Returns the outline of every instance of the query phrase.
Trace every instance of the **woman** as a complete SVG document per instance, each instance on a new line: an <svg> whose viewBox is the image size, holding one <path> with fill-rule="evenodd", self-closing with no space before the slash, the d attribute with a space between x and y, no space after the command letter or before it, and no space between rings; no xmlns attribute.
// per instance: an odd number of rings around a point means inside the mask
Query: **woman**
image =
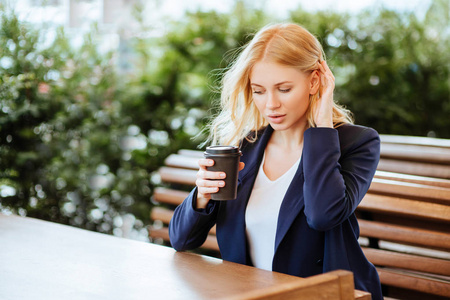
<svg viewBox="0 0 450 300"><path fill-rule="evenodd" d="M224 76L221 100L222 111L210 125L211 142L228 145L240 145L243 154L240 167L237 199L228 201L213 201L210 196L224 186L225 173L206 171L215 162L209 159L200 159L196 187L176 210L169 227L171 243L176 250L193 249L203 244L211 227L217 223L217 238L222 258L226 260L293 275L305 277L338 269L345 269L354 272L355 288L371 292L373 299L382 299L380 284L376 269L365 257L358 243L359 229L354 212L369 187L379 161L379 136L374 129L353 125L348 111L336 104L333 99L334 77L326 63L321 45L313 35L300 26L293 24L276 24L261 29L244 49Z"/></svg>

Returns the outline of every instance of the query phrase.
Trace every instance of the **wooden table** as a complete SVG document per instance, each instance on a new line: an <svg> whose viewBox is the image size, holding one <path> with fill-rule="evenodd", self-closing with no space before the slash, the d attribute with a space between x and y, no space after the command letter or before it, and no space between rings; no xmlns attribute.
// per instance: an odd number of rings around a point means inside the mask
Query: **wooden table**
<svg viewBox="0 0 450 300"><path fill-rule="evenodd" d="M261 295L275 295L285 290L303 288L311 284L322 284L321 295L315 299L337 299L324 288L337 283L341 294L354 287L339 286L352 273L344 271L338 271L304 279L274 272L266 271L209 257L183 252L177 252L170 248L152 244L119 238L40 220L0 214L0 299L146 299L216 299L221 298L236 299L253 298L261 299ZM356 291L357 299L367 299L367 293ZM317 293L320 285L310 289L310 293ZM355 297L344 297L338 299L352 299Z"/></svg>

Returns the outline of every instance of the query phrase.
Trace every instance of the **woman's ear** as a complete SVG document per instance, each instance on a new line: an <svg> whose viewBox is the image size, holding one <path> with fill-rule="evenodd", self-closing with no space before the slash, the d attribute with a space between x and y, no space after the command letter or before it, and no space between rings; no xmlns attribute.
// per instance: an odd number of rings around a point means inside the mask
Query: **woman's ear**
<svg viewBox="0 0 450 300"><path fill-rule="evenodd" d="M309 84L310 86L310 95L313 95L317 93L319 89L320 85L320 76L318 70L315 70L311 73L310 78Z"/></svg>

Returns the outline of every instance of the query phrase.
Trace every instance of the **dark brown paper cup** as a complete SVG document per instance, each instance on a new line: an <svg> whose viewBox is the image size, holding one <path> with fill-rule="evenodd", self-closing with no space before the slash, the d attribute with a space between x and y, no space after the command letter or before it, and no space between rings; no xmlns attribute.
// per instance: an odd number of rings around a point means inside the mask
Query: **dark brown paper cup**
<svg viewBox="0 0 450 300"><path fill-rule="evenodd" d="M225 186L219 189L217 193L211 193L211 199L216 200L232 200L237 198L237 184L239 169L240 156L242 155L239 147L233 146L222 146L213 146L207 147L204 153L205 158L214 160L214 165L210 167L206 167L208 171L220 171L226 173L226 179L219 179L225 181Z"/></svg>

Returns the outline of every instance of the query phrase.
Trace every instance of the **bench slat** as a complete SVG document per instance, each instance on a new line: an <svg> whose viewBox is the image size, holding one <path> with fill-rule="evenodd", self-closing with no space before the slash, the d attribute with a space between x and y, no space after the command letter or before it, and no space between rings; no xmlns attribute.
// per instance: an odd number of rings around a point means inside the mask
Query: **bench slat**
<svg viewBox="0 0 450 300"><path fill-rule="evenodd" d="M363 210L401 216L406 216L411 218L422 219L438 222L450 223L450 206L440 204L423 202L381 195L377 195L368 193L363 199L358 207L359 210Z"/></svg>
<svg viewBox="0 0 450 300"><path fill-rule="evenodd" d="M405 243L411 245L430 247L439 250L450 250L450 233L438 232L434 231L389 224L373 221L361 220L358 220L360 227L360 235L362 236L371 237L394 242Z"/></svg>
<svg viewBox="0 0 450 300"><path fill-rule="evenodd" d="M369 191L390 193L396 195L412 195L415 197L421 197L438 203L442 203L450 201L450 189L442 187L431 187L424 185L413 183L399 181L374 178L371 187ZM194 186L195 184L197 174L197 170L182 169L171 167L163 167L159 170L162 181L170 183L179 183Z"/></svg>
<svg viewBox="0 0 450 300"><path fill-rule="evenodd" d="M170 154L165 160L165 165L171 167L176 167L181 168L192 169L196 170L199 168L198 161L199 158L177 154Z"/></svg>
<svg viewBox="0 0 450 300"><path fill-rule="evenodd" d="M168 209L160 207L156 207L152 209L150 216L152 220L157 220L162 222L165 224L169 224L170 221L173 215L173 210Z"/></svg>
<svg viewBox="0 0 450 300"><path fill-rule="evenodd" d="M395 180L396 181L414 183L429 186L435 186L447 188L450 188L450 180L438 178L429 177L413 175L377 170L375 174L375 178L391 180Z"/></svg>
<svg viewBox="0 0 450 300"><path fill-rule="evenodd" d="M433 138L427 137L413 136L397 135L381 134L380 137L381 143L384 144L389 143L389 144L412 145L419 145L436 147L443 148L450 148L450 140L448 139Z"/></svg>
<svg viewBox="0 0 450 300"><path fill-rule="evenodd" d="M383 179L378 178L374 178L369 189L371 193L375 193L380 194L397 196L423 200L435 203L450 205L450 188L439 187L420 184L414 183Z"/></svg>
<svg viewBox="0 0 450 300"><path fill-rule="evenodd" d="M198 170L182 169L170 167L162 167L159 169L159 173L162 181L166 182L183 184L192 186L195 185L196 178Z"/></svg>
<svg viewBox="0 0 450 300"><path fill-rule="evenodd" d="M150 237L154 239L162 238L163 240L169 242L169 235L168 228L164 227L162 228L151 228L149 232Z"/></svg>
<svg viewBox="0 0 450 300"><path fill-rule="evenodd" d="M426 162L439 164L450 165L450 148L437 147L420 145L402 145L397 144L381 143L381 158L389 158L399 160L404 160L420 162Z"/></svg>
<svg viewBox="0 0 450 300"><path fill-rule="evenodd" d="M180 155L197 158L203 158L204 156L203 151L199 150L184 149L180 149L178 152Z"/></svg>
<svg viewBox="0 0 450 300"><path fill-rule="evenodd" d="M380 278L381 283L388 285L432 294L446 297L450 297L450 283L445 281L428 278L417 275L415 277L412 273L404 272L398 270L387 268L377 268Z"/></svg>
<svg viewBox="0 0 450 300"><path fill-rule="evenodd" d="M182 191L161 187L157 187L154 191L153 196L153 200L158 202L160 203L164 203L174 205L178 205L182 203L185 198L189 195L189 192Z"/></svg>
<svg viewBox="0 0 450 300"><path fill-rule="evenodd" d="M441 165L428 163L424 163L408 161L401 161L393 159L381 158L378 165L377 169L384 171L396 172L400 171L406 174L416 175L423 176L450 179L450 165Z"/></svg>
<svg viewBox="0 0 450 300"><path fill-rule="evenodd" d="M370 262L377 266L381 266L390 267L413 270L421 272L425 272L443 275L446 276L450 276L450 261L448 260L425 257L390 251L363 247L364 254Z"/></svg>

